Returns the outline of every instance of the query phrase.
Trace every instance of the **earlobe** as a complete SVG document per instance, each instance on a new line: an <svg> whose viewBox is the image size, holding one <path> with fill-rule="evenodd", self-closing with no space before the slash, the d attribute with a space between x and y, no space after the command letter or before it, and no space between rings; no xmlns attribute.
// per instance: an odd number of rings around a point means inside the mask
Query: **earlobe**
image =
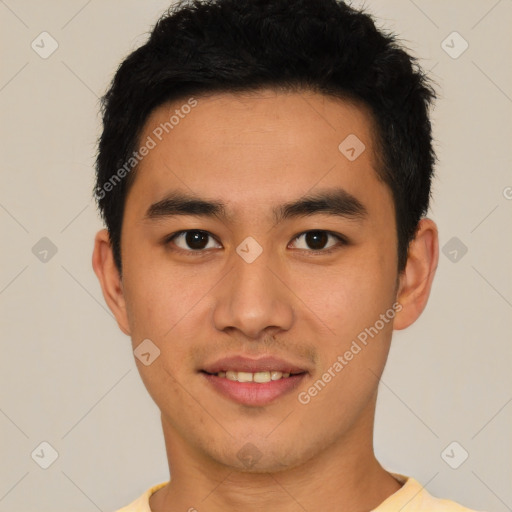
<svg viewBox="0 0 512 512"><path fill-rule="evenodd" d="M121 278L118 270L115 264L109 235L107 229L102 229L96 234L94 248L92 258L92 266L101 286L103 295L108 306L114 315L120 328L125 334L130 335L130 330L126 310L126 306Z"/></svg>
<svg viewBox="0 0 512 512"><path fill-rule="evenodd" d="M435 272L437 268L439 255L437 226L431 219L420 219L415 237L410 243L406 268L400 276L399 287L397 294L397 300L403 308L397 314L394 321L394 329L404 329L416 321L426 306L430 293Z"/></svg>

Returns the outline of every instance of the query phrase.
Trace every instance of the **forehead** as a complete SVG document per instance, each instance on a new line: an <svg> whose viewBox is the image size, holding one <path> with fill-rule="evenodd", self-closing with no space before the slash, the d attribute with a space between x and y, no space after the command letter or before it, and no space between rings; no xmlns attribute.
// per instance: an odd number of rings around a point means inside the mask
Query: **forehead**
<svg viewBox="0 0 512 512"><path fill-rule="evenodd" d="M274 203L279 199L285 200L305 194L317 187L342 186L355 195L359 193L366 195L373 189L381 194L390 193L377 176L373 121L368 109L354 103L312 92L277 92L270 89L256 92L239 94L222 93L183 99L160 106L149 116L139 139L139 146L149 143L152 147L137 166L134 182L128 194L154 202L160 200L167 192L178 189L204 197L221 197L230 199L234 208L237 202L249 209L258 204Z"/></svg>

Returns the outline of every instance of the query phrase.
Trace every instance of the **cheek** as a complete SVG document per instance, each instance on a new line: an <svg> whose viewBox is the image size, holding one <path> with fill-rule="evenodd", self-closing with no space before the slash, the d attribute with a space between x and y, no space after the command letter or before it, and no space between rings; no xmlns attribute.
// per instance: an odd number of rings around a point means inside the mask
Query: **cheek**
<svg viewBox="0 0 512 512"><path fill-rule="evenodd" d="M333 332L328 332L326 336L318 336L319 352L319 362L318 371L312 380L312 387L304 390L307 396L312 396L310 412L321 415L327 409L332 410L330 423L334 426L344 423L350 424L363 409L368 405L378 386L378 382L388 355L392 332L393 304L393 278L375 263L379 260L375 258L372 264L366 265L360 258L358 264L332 274L315 288L316 297L315 308L319 313L323 324L328 325ZM381 315L387 314L386 321L381 320ZM328 382L325 386L319 381Z"/></svg>
<svg viewBox="0 0 512 512"><path fill-rule="evenodd" d="M125 294L130 325L132 329L132 347L135 351L144 340L149 339L156 348L150 348L151 354L158 353L148 366L141 360L135 361L141 377L150 395L159 406L174 407L178 416L180 407L184 406L183 388L181 384L183 367L187 367L192 336L192 332L187 332L192 315L200 309L194 307L203 293L204 283L190 281L189 276L168 272L164 266L138 260L136 268L127 263Z"/></svg>
<svg viewBox="0 0 512 512"><path fill-rule="evenodd" d="M212 277L198 276L192 266L177 269L163 262L135 256L130 260L127 256L125 294L130 324L133 332L139 336L164 340L172 335L174 331L179 328L189 314L193 314L200 299L212 286L211 281Z"/></svg>
<svg viewBox="0 0 512 512"><path fill-rule="evenodd" d="M376 250L370 250L365 247L330 267L311 267L301 272L297 272L292 285L298 296L307 307L303 306L305 313L309 307L336 339L346 339L353 336L366 327L372 324L393 304L396 275L393 271L394 265L392 258L386 258Z"/></svg>

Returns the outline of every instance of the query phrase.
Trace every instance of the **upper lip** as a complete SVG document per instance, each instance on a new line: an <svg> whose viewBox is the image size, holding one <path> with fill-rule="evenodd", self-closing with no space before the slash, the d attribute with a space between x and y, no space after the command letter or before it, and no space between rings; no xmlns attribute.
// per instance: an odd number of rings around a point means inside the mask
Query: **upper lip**
<svg viewBox="0 0 512 512"><path fill-rule="evenodd" d="M279 371L283 373L303 373L308 371L305 368L276 357L264 357L257 359L253 359L242 356L233 356L229 357L225 357L205 366L202 370L208 373L213 374L223 371L239 371L253 373L268 371Z"/></svg>

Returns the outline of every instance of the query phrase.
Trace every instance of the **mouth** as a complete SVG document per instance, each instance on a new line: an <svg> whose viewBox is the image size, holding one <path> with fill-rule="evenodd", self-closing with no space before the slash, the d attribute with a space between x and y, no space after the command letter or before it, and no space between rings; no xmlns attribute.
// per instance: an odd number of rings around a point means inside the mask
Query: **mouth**
<svg viewBox="0 0 512 512"><path fill-rule="evenodd" d="M299 386L308 374L304 372L292 374L287 372L283 373L278 371L272 372L258 372L254 373L230 371L220 372L213 374L204 371L200 372L204 377L208 385L217 393L235 403L248 406L259 407L268 405L288 395Z"/></svg>
<svg viewBox="0 0 512 512"><path fill-rule="evenodd" d="M214 373L210 373L202 370L202 373L235 382L244 383L252 383L263 384L284 379L301 375L307 372L282 372L277 370L253 372L239 371L230 370L226 371L221 371Z"/></svg>
<svg viewBox="0 0 512 512"><path fill-rule="evenodd" d="M236 403L251 406L262 406L267 405L292 392L307 376L309 372L305 369L276 358L265 358L254 360L243 357L232 357L223 359L198 371L215 392Z"/></svg>

